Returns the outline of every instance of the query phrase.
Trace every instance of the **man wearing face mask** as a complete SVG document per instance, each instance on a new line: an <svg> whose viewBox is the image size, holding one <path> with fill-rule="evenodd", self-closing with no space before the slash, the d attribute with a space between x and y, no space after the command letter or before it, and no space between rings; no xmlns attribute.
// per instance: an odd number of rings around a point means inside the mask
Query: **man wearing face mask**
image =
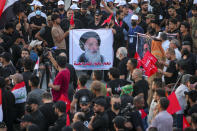
<svg viewBox="0 0 197 131"><path fill-rule="evenodd" d="M184 41L182 44L181 55L182 53L182 60L186 63L185 72L185 73L193 75L197 75L197 60L196 55L191 52L192 45L191 44L189 41Z"/></svg>
<svg viewBox="0 0 197 131"><path fill-rule="evenodd" d="M113 120L116 116L120 115L121 101L120 97L117 95L115 95L111 97L111 103L110 101L111 107L108 111L107 109L107 113L110 121L109 122L109 128L107 128L111 131L115 131L113 124L114 123L110 120Z"/></svg>
<svg viewBox="0 0 197 131"><path fill-rule="evenodd" d="M25 108L26 113L30 115L31 115L34 120L35 124L37 124L42 131L46 131L47 127L46 126L46 121L44 116L39 109L38 103L37 99L33 98L30 98L27 102Z"/></svg>
<svg viewBox="0 0 197 131"><path fill-rule="evenodd" d="M66 17L66 13L64 9L64 1L60 0L58 2L58 8L60 16L60 19L62 19Z"/></svg>
<svg viewBox="0 0 197 131"><path fill-rule="evenodd" d="M133 58L135 54L136 50L137 35L137 33L144 33L144 31L142 27L138 25L138 17L137 15L133 15L131 18L132 29L131 27L128 32L129 36L130 36L128 40L129 40L128 43L129 43L128 48L128 53L129 51L128 56L131 58Z"/></svg>
<svg viewBox="0 0 197 131"><path fill-rule="evenodd" d="M36 14L36 16L31 17L30 22L30 26L32 30L32 39L34 40L35 39L35 35L42 27L46 26L46 19L45 18L41 16L41 12L40 8L37 8L35 12Z"/></svg>

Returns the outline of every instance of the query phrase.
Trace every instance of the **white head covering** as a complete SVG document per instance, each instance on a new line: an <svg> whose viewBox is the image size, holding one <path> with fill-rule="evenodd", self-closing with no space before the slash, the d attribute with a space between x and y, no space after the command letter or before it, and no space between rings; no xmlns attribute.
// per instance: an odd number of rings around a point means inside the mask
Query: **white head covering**
<svg viewBox="0 0 197 131"><path fill-rule="evenodd" d="M60 0L58 1L58 5L64 5L64 1Z"/></svg>
<svg viewBox="0 0 197 131"><path fill-rule="evenodd" d="M118 5L116 6L120 7L118 6L123 6L127 4L126 1L120 1Z"/></svg>
<svg viewBox="0 0 197 131"><path fill-rule="evenodd" d="M40 6L40 7L44 5L40 4L42 3L36 0L34 0L30 5Z"/></svg>
<svg viewBox="0 0 197 131"><path fill-rule="evenodd" d="M75 10L81 9L79 8L78 8L77 4L72 4L70 7L70 9Z"/></svg>
<svg viewBox="0 0 197 131"><path fill-rule="evenodd" d="M35 47L37 45L41 45L42 43L43 42L38 40L35 40L31 41L30 45L31 47Z"/></svg>
<svg viewBox="0 0 197 131"><path fill-rule="evenodd" d="M138 20L138 16L134 14L133 16L132 14L131 20Z"/></svg>
<svg viewBox="0 0 197 131"><path fill-rule="evenodd" d="M132 0L128 3L131 4L138 4L138 0Z"/></svg>

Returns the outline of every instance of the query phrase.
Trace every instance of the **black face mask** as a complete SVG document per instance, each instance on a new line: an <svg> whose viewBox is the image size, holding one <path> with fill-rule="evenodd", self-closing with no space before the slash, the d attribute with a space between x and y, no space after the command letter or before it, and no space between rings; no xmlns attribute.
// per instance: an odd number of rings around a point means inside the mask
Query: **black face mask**
<svg viewBox="0 0 197 131"><path fill-rule="evenodd" d="M117 102L115 102L113 106L115 110L119 110L121 106L121 104Z"/></svg>
<svg viewBox="0 0 197 131"><path fill-rule="evenodd" d="M135 21L133 21L131 22L132 26L136 26L137 24L137 22Z"/></svg>
<svg viewBox="0 0 197 131"><path fill-rule="evenodd" d="M183 57L185 54L186 56L189 55L189 51L187 49L183 49L182 52Z"/></svg>
<svg viewBox="0 0 197 131"><path fill-rule="evenodd" d="M29 105L25 107L25 110L29 113L31 113L33 111L31 106Z"/></svg>
<svg viewBox="0 0 197 131"><path fill-rule="evenodd" d="M63 11L65 9L63 8L59 8L60 11Z"/></svg>

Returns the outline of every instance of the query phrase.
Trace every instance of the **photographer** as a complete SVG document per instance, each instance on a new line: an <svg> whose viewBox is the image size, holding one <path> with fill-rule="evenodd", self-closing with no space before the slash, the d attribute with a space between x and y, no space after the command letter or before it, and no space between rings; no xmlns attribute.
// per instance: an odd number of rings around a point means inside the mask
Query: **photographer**
<svg viewBox="0 0 197 131"><path fill-rule="evenodd" d="M120 115L121 101L120 97L117 95L115 95L111 97L111 103L110 101L111 107L107 112L109 119L109 120L113 120L116 116ZM109 121L109 130L111 131L115 131L115 129L113 125L113 122L111 121Z"/></svg>
<svg viewBox="0 0 197 131"><path fill-rule="evenodd" d="M92 117L89 123L88 127L90 130L97 131L107 131L108 127L109 118L108 117L107 113L105 112L105 108L107 104L105 99L101 98L99 99L98 99L95 101L94 108L95 115L93 116Z"/></svg>

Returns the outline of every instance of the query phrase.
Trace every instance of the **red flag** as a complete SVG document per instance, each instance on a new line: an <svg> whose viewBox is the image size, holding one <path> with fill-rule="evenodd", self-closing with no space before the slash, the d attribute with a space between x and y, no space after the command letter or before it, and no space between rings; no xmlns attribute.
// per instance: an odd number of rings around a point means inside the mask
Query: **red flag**
<svg viewBox="0 0 197 131"><path fill-rule="evenodd" d="M144 57L141 62L144 69L145 70L145 74L150 77L152 75L156 73L157 72L157 68L155 64L157 61L157 59L148 51L147 51L144 56Z"/></svg>
<svg viewBox="0 0 197 131"><path fill-rule="evenodd" d="M174 92L168 96L168 98L169 102L170 102L168 107L167 110L168 113L173 114L182 109L181 108L181 107L176 96L175 92Z"/></svg>
<svg viewBox="0 0 197 131"><path fill-rule="evenodd" d="M1 16L6 2L6 0L0 0L0 18Z"/></svg>
<svg viewBox="0 0 197 131"><path fill-rule="evenodd" d="M69 99L62 94L61 95L58 101L62 101L66 103L66 112L67 114L70 110L70 103L71 103Z"/></svg>
<svg viewBox="0 0 197 131"><path fill-rule="evenodd" d="M113 15L112 13L105 21L104 19L104 23L103 21L102 26L106 24L107 22L109 24Z"/></svg>
<svg viewBox="0 0 197 131"><path fill-rule="evenodd" d="M137 59L137 63L138 61L137 66L136 68L140 68L141 65L142 67L141 59L138 53L136 51L134 58Z"/></svg>
<svg viewBox="0 0 197 131"><path fill-rule="evenodd" d="M73 26L74 24L74 20L73 16L74 18L74 14L73 12L70 20L70 25Z"/></svg>
<svg viewBox="0 0 197 131"><path fill-rule="evenodd" d="M145 109L140 109L139 111L141 115L141 118L144 119L147 115L147 113L143 110Z"/></svg>
<svg viewBox="0 0 197 131"><path fill-rule="evenodd" d="M190 126L186 118L185 117L184 115L183 117L183 130L188 127L190 127Z"/></svg>

